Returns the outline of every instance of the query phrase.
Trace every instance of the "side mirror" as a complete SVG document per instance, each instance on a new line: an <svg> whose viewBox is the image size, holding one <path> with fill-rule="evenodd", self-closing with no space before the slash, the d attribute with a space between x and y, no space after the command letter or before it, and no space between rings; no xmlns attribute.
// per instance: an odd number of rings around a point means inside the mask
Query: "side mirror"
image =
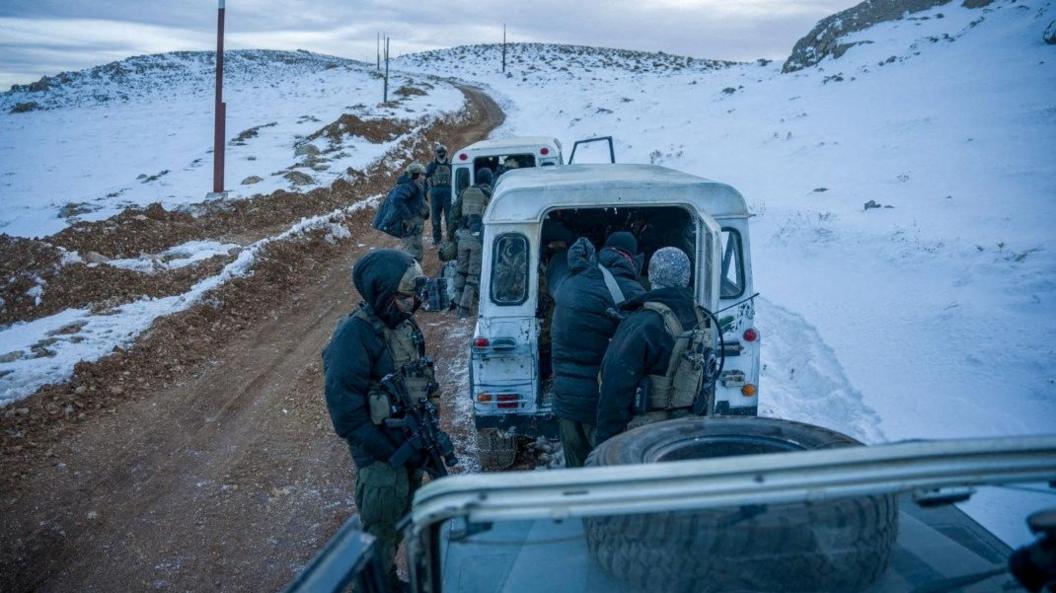
<svg viewBox="0 0 1056 593"><path fill-rule="evenodd" d="M285 590L285 593L339 593L347 590L349 584L354 584L356 593L398 593L388 591L383 567L374 537L361 531L361 524L358 515L353 515Z"/></svg>

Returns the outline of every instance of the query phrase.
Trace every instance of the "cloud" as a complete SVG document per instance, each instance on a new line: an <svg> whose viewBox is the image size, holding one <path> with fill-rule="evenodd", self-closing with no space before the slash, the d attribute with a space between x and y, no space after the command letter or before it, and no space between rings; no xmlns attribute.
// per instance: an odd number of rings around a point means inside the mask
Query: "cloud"
<svg viewBox="0 0 1056 593"><path fill-rule="evenodd" d="M461 0L405 5L383 0L227 0L227 48L303 49L358 59L374 59L376 33L383 30L391 36L394 54L467 44L499 42L503 22L508 23L510 41L566 43L666 52L703 58L748 60L760 57L783 58L818 19L853 5L853 0L616 0L605 2L569 2L565 0L536 0L528 4L494 0ZM88 3L65 0L3 0L0 10L0 84L32 81L43 75L101 64L131 55L179 50L210 50L215 44L215 3L198 0L168 0L161 2L134 0L94 0Z"/></svg>

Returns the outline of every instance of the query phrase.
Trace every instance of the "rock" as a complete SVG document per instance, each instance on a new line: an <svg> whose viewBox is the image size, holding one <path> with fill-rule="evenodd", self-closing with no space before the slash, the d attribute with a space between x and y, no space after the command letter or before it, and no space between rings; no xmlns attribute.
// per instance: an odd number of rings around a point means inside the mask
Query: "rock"
<svg viewBox="0 0 1056 593"><path fill-rule="evenodd" d="M27 102L16 103L8 112L14 114L20 113L24 113L40 109L39 103L32 101Z"/></svg>
<svg viewBox="0 0 1056 593"><path fill-rule="evenodd" d="M1053 20L1048 26L1043 34L1043 40L1048 44L1052 45L1056 45L1056 20Z"/></svg>
<svg viewBox="0 0 1056 593"><path fill-rule="evenodd" d="M290 171L284 175L284 178L291 182L292 184L300 186L301 185L310 185L315 183L315 180L310 175L297 171Z"/></svg>
<svg viewBox="0 0 1056 593"><path fill-rule="evenodd" d="M882 22L901 19L905 14L926 10L950 0L867 0L855 6L820 20L808 34L797 41L790 56L783 66L782 71L787 73L813 66L830 56L838 58L849 49L859 43L873 43L867 40L850 43L839 43L848 34L866 29ZM983 0L964 0L969 2Z"/></svg>
<svg viewBox="0 0 1056 593"><path fill-rule="evenodd" d="M148 205L146 209L143 212L144 215L153 220L166 220L168 213L160 203L155 202Z"/></svg>
<svg viewBox="0 0 1056 593"><path fill-rule="evenodd" d="M963 0L962 5L963 7L971 9L980 8L987 6L991 4L993 0Z"/></svg>
<svg viewBox="0 0 1056 593"><path fill-rule="evenodd" d="M82 385L80 385L74 390L74 394L77 395L84 395L88 391L86 386Z"/></svg>
<svg viewBox="0 0 1056 593"><path fill-rule="evenodd" d="M864 204L864 210L875 209L881 208L882 205L873 200L870 200Z"/></svg>
<svg viewBox="0 0 1056 593"><path fill-rule="evenodd" d="M114 395L120 395L124 392L122 387L118 385L114 385L109 388L110 393Z"/></svg>
<svg viewBox="0 0 1056 593"><path fill-rule="evenodd" d="M258 183L262 181L262 178L258 176L249 176L242 180L241 183L243 185L250 185Z"/></svg>
<svg viewBox="0 0 1056 593"><path fill-rule="evenodd" d="M8 363L13 362L22 358L24 352L20 350L15 350L2 355L0 355L0 363Z"/></svg>
<svg viewBox="0 0 1056 593"><path fill-rule="evenodd" d="M87 251L82 257L84 261L91 264L95 264L104 263L110 260L109 258L97 252L93 251Z"/></svg>
<svg viewBox="0 0 1056 593"><path fill-rule="evenodd" d="M321 172L330 169L330 164L320 163L316 164L311 167L314 171Z"/></svg>
<svg viewBox="0 0 1056 593"><path fill-rule="evenodd" d="M306 143L299 146L295 149L295 156L314 156L320 154L320 150L312 144Z"/></svg>

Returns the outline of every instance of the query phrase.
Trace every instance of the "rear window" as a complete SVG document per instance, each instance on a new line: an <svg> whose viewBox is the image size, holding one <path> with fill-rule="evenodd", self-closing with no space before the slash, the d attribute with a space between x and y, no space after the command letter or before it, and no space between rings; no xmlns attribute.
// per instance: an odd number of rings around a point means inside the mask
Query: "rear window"
<svg viewBox="0 0 1056 593"><path fill-rule="evenodd" d="M456 196L460 195L462 191L470 185L469 169L465 167L457 167L455 173L455 194Z"/></svg>
<svg viewBox="0 0 1056 593"><path fill-rule="evenodd" d="M491 272L490 294L492 302L501 306L513 306L522 304L527 300L528 292L528 240L524 235L513 233L507 233L498 236L495 240L493 247L493 260Z"/></svg>
<svg viewBox="0 0 1056 593"><path fill-rule="evenodd" d="M721 299L731 299L739 297L745 292L745 282L743 264L743 247L740 233L736 229L724 227L721 234L722 248Z"/></svg>

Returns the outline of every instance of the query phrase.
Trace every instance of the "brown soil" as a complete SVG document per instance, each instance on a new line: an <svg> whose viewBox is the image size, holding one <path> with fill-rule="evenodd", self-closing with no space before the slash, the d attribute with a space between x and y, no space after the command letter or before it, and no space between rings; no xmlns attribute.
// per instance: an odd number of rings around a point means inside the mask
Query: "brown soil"
<svg viewBox="0 0 1056 593"><path fill-rule="evenodd" d="M410 122L399 120L384 119L372 120L364 120L352 114L343 114L338 120L313 133L306 138L309 141L325 136L334 142L340 142L346 134L360 136L375 144L390 141L410 130L412 126Z"/></svg>
<svg viewBox="0 0 1056 593"><path fill-rule="evenodd" d="M353 472L345 444L333 434L322 398L320 352L338 318L358 301L348 279L351 263L368 248L358 244L391 246L394 241L370 229L371 210L362 210L346 221L353 239L333 245L316 232L303 239L273 243L265 250L252 276L232 281L186 312L159 320L134 346L95 363L79 365L71 382L48 387L3 412L0 430L0 590L12 592L150 590L233 591L279 590L354 510L352 499ZM433 141L461 146L484 137L504 118L497 105L479 90L465 89L471 113L464 121L443 122L409 144L413 156L424 160ZM464 350L470 324L444 313L422 320L444 384L455 384L462 369L447 353ZM460 394L448 388L443 413L461 449L472 439L471 422L451 405ZM361 182L368 191L346 196L345 204L379 191L392 181L389 171L379 166ZM426 268L436 270L435 256L428 256Z"/></svg>

